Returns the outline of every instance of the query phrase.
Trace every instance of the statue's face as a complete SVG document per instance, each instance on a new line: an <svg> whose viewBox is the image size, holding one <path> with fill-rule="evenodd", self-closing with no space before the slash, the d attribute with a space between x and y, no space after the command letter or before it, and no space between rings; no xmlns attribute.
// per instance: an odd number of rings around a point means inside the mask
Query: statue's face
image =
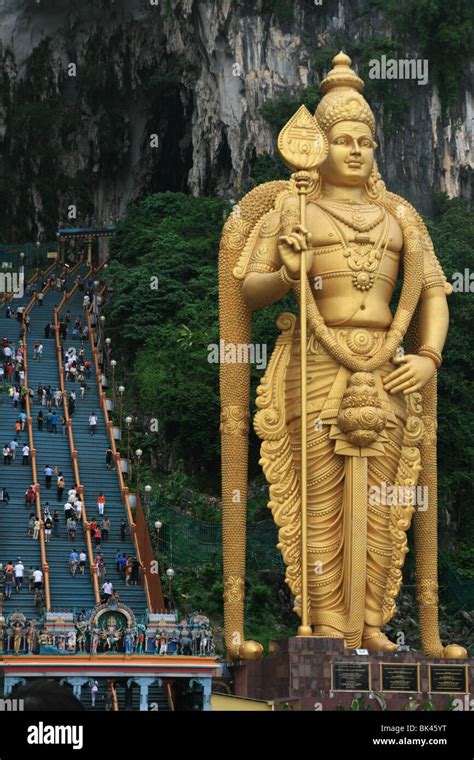
<svg viewBox="0 0 474 760"><path fill-rule="evenodd" d="M335 185L352 187L357 186L363 186L369 177L372 169L374 158L374 152L376 145L372 137L371 130L366 124L355 121L342 121L331 127L327 134L329 149L328 156L319 168L323 181Z"/></svg>

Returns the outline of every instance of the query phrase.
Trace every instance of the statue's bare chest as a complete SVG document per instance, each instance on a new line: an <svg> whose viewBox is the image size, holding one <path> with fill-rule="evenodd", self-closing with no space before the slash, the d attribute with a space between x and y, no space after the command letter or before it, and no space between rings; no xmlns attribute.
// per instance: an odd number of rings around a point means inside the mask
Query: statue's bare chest
<svg viewBox="0 0 474 760"><path fill-rule="evenodd" d="M339 281L341 289L347 287L347 278L351 279L353 287L363 292L371 289L377 279L394 284L397 276L403 239L401 230L395 219L382 208L371 204L350 206L337 203L320 203L322 205L308 204L307 210L306 227L312 235L313 262L311 272L312 276L332 280L332 293Z"/></svg>

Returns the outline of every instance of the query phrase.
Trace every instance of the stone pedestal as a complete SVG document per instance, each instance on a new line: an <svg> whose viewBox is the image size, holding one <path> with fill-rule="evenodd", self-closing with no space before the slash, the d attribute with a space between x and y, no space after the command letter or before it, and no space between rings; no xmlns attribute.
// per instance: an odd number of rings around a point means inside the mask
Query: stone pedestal
<svg viewBox="0 0 474 760"><path fill-rule="evenodd" d="M427 659L422 652L374 653L359 656L354 650L345 650L341 639L293 638L271 643L271 654L258 661L243 661L231 667L235 695L262 700L275 700L277 707L288 709L313 710L324 710L349 709L354 699L362 699L362 709L381 710L404 710L410 700L418 702L420 710L426 701L431 701L437 710L447 710L453 697L464 704L470 700L463 692L443 693L430 692L428 665L467 665L467 691L474 682L474 660ZM382 663L391 665L402 664L419 664L419 692L382 691L380 667ZM369 664L371 677L370 690L364 691L337 691L332 678L333 663ZM459 710L470 709L459 705Z"/></svg>

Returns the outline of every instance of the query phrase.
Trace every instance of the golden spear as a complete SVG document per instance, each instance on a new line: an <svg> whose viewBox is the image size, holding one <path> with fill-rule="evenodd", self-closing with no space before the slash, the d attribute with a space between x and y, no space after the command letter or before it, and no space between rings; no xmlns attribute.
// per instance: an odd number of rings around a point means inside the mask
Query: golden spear
<svg viewBox="0 0 474 760"><path fill-rule="evenodd" d="M300 224L304 229L306 222L306 199L312 179L311 172L325 160L328 152L328 145L326 137L315 119L303 104L280 132L278 139L278 151L284 163L293 171L292 178L296 184L300 205ZM300 267L300 388L301 410L301 461L300 482L301 504L301 622L297 632L297 636L312 636L309 614L308 577L307 554L307 392L306 388L307 370L307 293L306 249L301 252Z"/></svg>

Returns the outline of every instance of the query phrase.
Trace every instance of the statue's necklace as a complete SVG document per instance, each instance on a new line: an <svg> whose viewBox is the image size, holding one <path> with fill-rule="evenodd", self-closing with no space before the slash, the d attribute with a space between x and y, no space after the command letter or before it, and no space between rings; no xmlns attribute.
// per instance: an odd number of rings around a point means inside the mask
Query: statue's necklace
<svg viewBox="0 0 474 760"><path fill-rule="evenodd" d="M380 209L374 220L367 222L363 216L373 210L373 206L367 206L367 204L355 204L326 201L320 199L317 204L323 208L325 212L339 221L359 232L367 232L375 227L381 222L384 217L384 210Z"/></svg>
<svg viewBox="0 0 474 760"><path fill-rule="evenodd" d="M388 216L383 209L379 221L385 221L376 244L368 236L357 234L352 241L347 241L344 231L328 213L328 219L338 235L344 247L344 253L349 269L353 272L352 281L354 287L363 292L371 289L375 281L383 259L388 242ZM327 213L327 209L323 209L323 213ZM385 238L385 244L381 241Z"/></svg>

